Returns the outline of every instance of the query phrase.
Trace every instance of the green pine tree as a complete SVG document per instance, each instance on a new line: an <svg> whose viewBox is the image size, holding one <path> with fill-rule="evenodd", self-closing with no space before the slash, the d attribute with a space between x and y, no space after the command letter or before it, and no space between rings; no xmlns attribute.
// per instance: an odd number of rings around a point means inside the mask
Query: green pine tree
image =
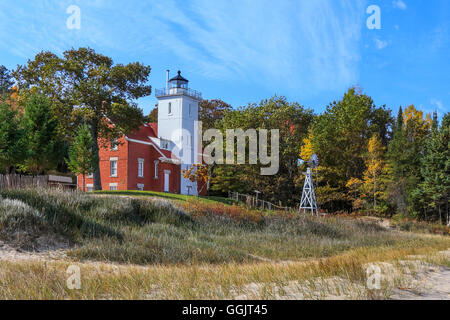
<svg viewBox="0 0 450 320"><path fill-rule="evenodd" d="M91 131L88 125L84 124L79 127L79 128L76 136L70 148L69 153L69 159L66 159L67 164L69 169L74 173L83 175L83 193L86 189L85 179L87 174L97 169L98 159L94 150L94 141L91 134Z"/></svg>
<svg viewBox="0 0 450 320"><path fill-rule="evenodd" d="M424 155L421 160L421 168L420 172L423 180L413 192L412 202L414 213L421 219L450 223L449 218L450 180L450 114L446 113L441 126L438 130L433 130L432 136L426 141Z"/></svg>
<svg viewBox="0 0 450 320"><path fill-rule="evenodd" d="M51 102L47 97L40 95L32 95L27 101L25 107L25 115L23 119L23 126L25 131L27 146L27 156L25 161L21 168L23 171L27 171L35 173L41 173L47 170L54 169L60 157L61 143L58 139L57 130L58 122L53 116L51 109Z"/></svg>
<svg viewBox="0 0 450 320"><path fill-rule="evenodd" d="M6 103L2 103L0 106L0 169L6 171L7 173L12 172L15 167L25 159L25 146L24 131L20 125L20 115L16 110Z"/></svg>

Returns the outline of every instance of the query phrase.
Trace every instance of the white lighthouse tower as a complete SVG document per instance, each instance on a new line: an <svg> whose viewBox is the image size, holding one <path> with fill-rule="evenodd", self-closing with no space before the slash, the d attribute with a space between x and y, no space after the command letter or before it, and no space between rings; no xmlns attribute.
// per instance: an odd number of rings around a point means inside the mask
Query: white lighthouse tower
<svg viewBox="0 0 450 320"><path fill-rule="evenodd" d="M198 108L199 103L202 99L201 93L188 87L189 81L181 76L181 71L174 77L169 80L169 71L167 71L167 79L166 88L154 91L158 101L158 137L160 140L160 147L169 150L181 160L181 171L188 169L194 164L199 163L198 154L195 150L199 150L198 131ZM197 188L196 184L187 179L183 178L183 173L181 173L180 190L181 194L186 194L197 195Z"/></svg>

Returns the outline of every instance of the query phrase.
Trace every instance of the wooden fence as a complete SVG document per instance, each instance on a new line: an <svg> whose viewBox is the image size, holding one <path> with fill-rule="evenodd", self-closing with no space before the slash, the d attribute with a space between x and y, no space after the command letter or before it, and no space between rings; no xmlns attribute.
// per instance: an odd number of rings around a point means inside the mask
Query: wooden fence
<svg viewBox="0 0 450 320"><path fill-rule="evenodd" d="M13 174L5 174L7 175L0 174L0 189L15 188L38 187L74 188L77 186L71 183L72 179L68 177L49 176L43 175L33 176L29 176Z"/></svg>
<svg viewBox="0 0 450 320"><path fill-rule="evenodd" d="M264 210L272 210L291 211L295 211L296 209L295 208L279 206L272 203L264 200L258 199L254 196L249 195L236 192L233 192L229 191L228 194L228 198L234 200L234 201L243 203L247 206L252 208L256 208Z"/></svg>

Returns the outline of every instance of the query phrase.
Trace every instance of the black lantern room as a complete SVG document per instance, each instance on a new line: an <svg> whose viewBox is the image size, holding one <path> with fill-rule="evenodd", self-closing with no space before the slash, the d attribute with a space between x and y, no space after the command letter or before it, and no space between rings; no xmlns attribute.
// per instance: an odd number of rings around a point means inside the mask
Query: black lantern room
<svg viewBox="0 0 450 320"><path fill-rule="evenodd" d="M179 69L177 76L174 77L169 80L169 88L179 88L188 89L188 80L181 76L181 72Z"/></svg>

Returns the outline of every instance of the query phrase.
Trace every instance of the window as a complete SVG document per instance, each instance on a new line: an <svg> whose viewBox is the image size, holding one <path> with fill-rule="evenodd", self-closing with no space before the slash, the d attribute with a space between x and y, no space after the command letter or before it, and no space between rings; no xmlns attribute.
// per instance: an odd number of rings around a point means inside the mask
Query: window
<svg viewBox="0 0 450 320"><path fill-rule="evenodd" d="M87 187L87 191L90 192L94 191L93 184L87 184L86 187Z"/></svg>
<svg viewBox="0 0 450 320"><path fill-rule="evenodd" d="M117 191L118 189L117 190L118 184L116 183L110 183L109 186L111 191Z"/></svg>
<svg viewBox="0 0 450 320"><path fill-rule="evenodd" d="M88 173L87 177L88 179L92 179L93 177L93 173Z"/></svg>
<svg viewBox="0 0 450 320"><path fill-rule="evenodd" d="M111 146L110 150L113 151L117 151L118 149L118 141L117 139L113 139L115 140L111 141Z"/></svg>
<svg viewBox="0 0 450 320"><path fill-rule="evenodd" d="M172 114L172 106L171 102L169 102L168 107L168 114Z"/></svg>
<svg viewBox="0 0 450 320"><path fill-rule="evenodd" d="M169 142L166 140L161 139L161 148L167 150L169 149Z"/></svg>
<svg viewBox="0 0 450 320"><path fill-rule="evenodd" d="M144 191L144 184L137 184L137 189L140 191Z"/></svg>
<svg viewBox="0 0 450 320"><path fill-rule="evenodd" d="M113 177L117 177L117 158L111 158L110 161L110 176Z"/></svg>
<svg viewBox="0 0 450 320"><path fill-rule="evenodd" d="M138 159L138 177L143 178L144 176L144 159L140 159L142 158Z"/></svg>
<svg viewBox="0 0 450 320"><path fill-rule="evenodd" d="M158 179L158 167L159 161L155 160L157 161L154 161L154 170L155 170L154 174L154 178L157 179Z"/></svg>

